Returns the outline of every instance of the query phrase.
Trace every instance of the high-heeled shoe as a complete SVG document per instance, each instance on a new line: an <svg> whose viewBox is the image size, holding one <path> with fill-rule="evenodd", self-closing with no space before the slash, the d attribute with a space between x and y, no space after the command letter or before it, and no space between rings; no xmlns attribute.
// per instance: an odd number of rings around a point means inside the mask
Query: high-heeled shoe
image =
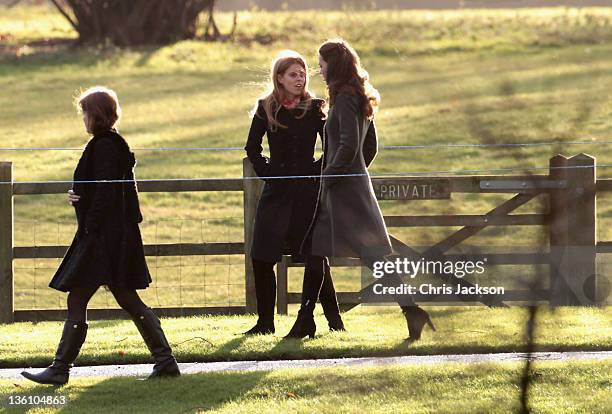
<svg viewBox="0 0 612 414"><path fill-rule="evenodd" d="M428 313L419 307L417 306L405 306L407 307L402 307L402 311L406 319L409 333L408 341L418 341L421 337L422 331L425 325L428 325L433 331L437 331Z"/></svg>
<svg viewBox="0 0 612 414"><path fill-rule="evenodd" d="M287 339L293 338L296 339L301 339L307 336L311 338L311 339L315 337L316 327L312 311L308 312L308 310L303 307L299 310L297 318L293 326L289 332L284 338Z"/></svg>
<svg viewBox="0 0 612 414"><path fill-rule="evenodd" d="M331 274L331 269L327 259L324 259L324 279L319 294L319 300L322 306L324 314L328 322L330 331L346 331L341 315Z"/></svg>

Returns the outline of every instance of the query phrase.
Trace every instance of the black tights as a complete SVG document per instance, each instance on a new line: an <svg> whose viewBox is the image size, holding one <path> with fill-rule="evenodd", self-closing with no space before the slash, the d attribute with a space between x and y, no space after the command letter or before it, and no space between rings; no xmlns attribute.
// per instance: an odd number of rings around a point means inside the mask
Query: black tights
<svg viewBox="0 0 612 414"><path fill-rule="evenodd" d="M325 315L328 320L333 320L330 318L337 318L340 313L328 259L324 257L307 255L306 259L302 291L302 302L309 301L313 308L319 299ZM260 318L271 321L273 318L276 295L276 282L274 270L274 263L263 262L253 259L253 263L257 301L257 307Z"/></svg>
<svg viewBox="0 0 612 414"><path fill-rule="evenodd" d="M79 322L86 322L87 316L87 306L90 300L99 287L90 287L76 287L70 290L67 301L68 313L68 320ZM140 298L136 290L125 288L109 288L118 304L133 317L138 316L143 310L147 308Z"/></svg>

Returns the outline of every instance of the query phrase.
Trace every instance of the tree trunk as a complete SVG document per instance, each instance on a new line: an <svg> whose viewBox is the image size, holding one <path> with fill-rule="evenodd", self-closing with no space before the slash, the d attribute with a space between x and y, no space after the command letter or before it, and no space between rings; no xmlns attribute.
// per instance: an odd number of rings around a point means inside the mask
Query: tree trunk
<svg viewBox="0 0 612 414"><path fill-rule="evenodd" d="M66 18L79 34L79 42L84 43L103 43L109 41L118 46L125 46L151 44L167 44L182 40L195 38L198 18L201 12L208 11L212 14L215 0L51 0L62 15Z"/></svg>

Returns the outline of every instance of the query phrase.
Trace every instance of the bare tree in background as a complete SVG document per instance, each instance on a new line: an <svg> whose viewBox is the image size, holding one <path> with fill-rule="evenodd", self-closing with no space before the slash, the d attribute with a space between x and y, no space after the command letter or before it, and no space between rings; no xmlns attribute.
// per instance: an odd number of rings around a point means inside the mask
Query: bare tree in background
<svg viewBox="0 0 612 414"><path fill-rule="evenodd" d="M78 33L80 43L103 43L109 41L118 46L125 46L151 44L167 44L182 40L196 38L196 34L198 19L202 12L207 11L208 15L204 39L209 40L216 40L222 37L213 18L213 13L216 0L59 0L51 0L60 13L64 16Z"/></svg>

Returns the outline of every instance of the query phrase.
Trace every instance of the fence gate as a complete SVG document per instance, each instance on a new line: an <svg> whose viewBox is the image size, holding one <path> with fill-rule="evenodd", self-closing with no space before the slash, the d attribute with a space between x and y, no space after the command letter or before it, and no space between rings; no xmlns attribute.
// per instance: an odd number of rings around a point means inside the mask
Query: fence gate
<svg viewBox="0 0 612 414"><path fill-rule="evenodd" d="M610 191L611 184L603 179L601 189L595 187L595 158L585 154L580 154L570 158L558 155L550 159L549 175L513 175L479 176L373 178L372 182L378 200L415 201L419 200L450 199L453 193L505 193L513 196L487 213L479 215L426 215L384 216L386 224L390 229L397 227L422 227L463 226L458 231L420 252L390 234L394 251L411 260L439 260L446 261L469 260L477 261L486 258L487 265L549 265L550 284L547 288L506 290L504 297L470 295L415 295L416 302L430 302L457 303L458 296L461 302L479 302L488 306L506 306L507 302L546 301L554 305L594 304L603 300L594 292L585 291L586 287L596 289L597 283L589 283L589 278L596 278L596 252L612 251L612 243L596 244L596 191ZM448 254L450 250L490 226L548 226L548 252L456 254ZM286 314L288 304L300 303L301 293L287 291L288 268L304 266L290 261L290 256L284 256L278 267L277 313ZM543 193L548 199L546 211L536 214L510 214ZM358 292L337 292L341 308L346 311L361 303L361 297L371 285ZM471 283L452 274L432 274L444 278L445 283L470 287ZM331 259L331 266L361 266L359 259Z"/></svg>

